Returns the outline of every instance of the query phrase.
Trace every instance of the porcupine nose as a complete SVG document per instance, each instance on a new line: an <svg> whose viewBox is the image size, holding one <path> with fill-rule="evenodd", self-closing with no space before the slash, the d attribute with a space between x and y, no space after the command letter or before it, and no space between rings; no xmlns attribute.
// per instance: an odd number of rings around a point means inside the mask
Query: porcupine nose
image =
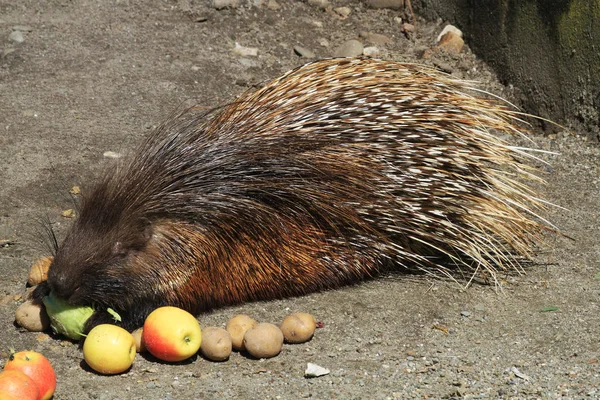
<svg viewBox="0 0 600 400"><path fill-rule="evenodd" d="M59 270L53 262L48 272L48 283L52 292L54 296L65 299L69 299L71 297L78 287L78 285L71 275L60 272Z"/></svg>

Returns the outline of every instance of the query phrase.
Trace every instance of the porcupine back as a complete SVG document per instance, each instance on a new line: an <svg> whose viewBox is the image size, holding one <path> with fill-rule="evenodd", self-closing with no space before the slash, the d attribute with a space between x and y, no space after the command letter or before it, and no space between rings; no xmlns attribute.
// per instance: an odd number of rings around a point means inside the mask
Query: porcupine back
<svg viewBox="0 0 600 400"><path fill-rule="evenodd" d="M106 224L125 231L148 224L151 233L146 240L132 245L137 254L129 259L126 272L105 273L113 279L90 297L97 303L110 304L117 310L169 303L197 312L219 305L300 294L356 282L389 268L417 268L426 272L453 276L453 270L484 271L493 282L498 271L519 268L518 259L529 256L541 227L534 214L543 204L522 181L535 178L526 162L529 155L498 137L519 134L514 113L498 102L475 96L469 84L422 66L364 59L333 59L307 64L240 96L237 100L208 116L191 109L164 123L142 146L135 157L84 199L78 226ZM135 276L138 281L125 297L118 291L123 280Z"/></svg>

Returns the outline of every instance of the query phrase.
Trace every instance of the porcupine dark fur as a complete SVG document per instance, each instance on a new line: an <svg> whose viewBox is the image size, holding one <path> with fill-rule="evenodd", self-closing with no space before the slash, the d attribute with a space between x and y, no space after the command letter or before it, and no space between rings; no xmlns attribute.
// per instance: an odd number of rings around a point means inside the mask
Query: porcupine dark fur
<svg viewBox="0 0 600 400"><path fill-rule="evenodd" d="M109 307L121 314L124 326L135 329L152 309L164 305L176 305L197 314L210 308L254 300L294 296L355 283L390 269L416 268L425 272L451 276L457 268L495 280L498 271L519 269L519 259L530 257L542 226L535 214L544 204L524 182L535 178L526 151L509 145L501 136L519 134L518 113L473 91L470 84L423 66L366 59L332 59L307 64L240 96L234 102L207 115L192 108L166 121L141 146L133 158L106 176L82 201L80 215L57 250L47 282L36 291L37 298L51 291L74 304L94 305L99 310L89 322L88 328L108 318L102 310Z"/></svg>

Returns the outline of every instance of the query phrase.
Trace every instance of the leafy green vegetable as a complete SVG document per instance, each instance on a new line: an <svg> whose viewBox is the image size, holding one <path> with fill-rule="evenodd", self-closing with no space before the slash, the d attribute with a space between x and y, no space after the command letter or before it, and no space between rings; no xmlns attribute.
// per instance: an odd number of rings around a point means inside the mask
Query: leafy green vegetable
<svg viewBox="0 0 600 400"><path fill-rule="evenodd" d="M121 316L114 310L111 308L107 308L107 310L106 310L113 318L115 322L121 322L122 320Z"/></svg>
<svg viewBox="0 0 600 400"><path fill-rule="evenodd" d="M83 336L83 329L86 322L94 312L94 308L87 306L73 306L69 304L65 300L55 297L51 292L50 295L43 298L43 302L51 322L51 326L54 332L65 336L71 339L76 340Z"/></svg>

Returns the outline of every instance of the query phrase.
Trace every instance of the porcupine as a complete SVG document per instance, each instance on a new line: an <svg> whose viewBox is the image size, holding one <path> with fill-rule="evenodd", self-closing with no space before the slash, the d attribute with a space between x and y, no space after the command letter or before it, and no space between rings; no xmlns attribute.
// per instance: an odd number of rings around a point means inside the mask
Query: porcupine
<svg viewBox="0 0 600 400"><path fill-rule="evenodd" d="M391 269L412 268L448 276L458 269L484 273L493 281L498 271L520 269L519 260L529 258L545 224L535 213L545 205L524 182L536 178L526 150L511 146L498 136L521 134L517 121L520 114L496 100L478 94L468 83L420 65L365 59L330 59L307 64L244 94L231 103L208 114L191 108L166 121L151 134L129 161L107 174L82 200L80 214L56 252L46 281L33 294L37 299L51 292L75 305L92 305L97 309L86 329L112 318L104 310L110 307L122 316L122 325L131 329L141 325L146 315L158 306L175 305L196 314L216 307L249 301L294 296L355 283Z"/></svg>

